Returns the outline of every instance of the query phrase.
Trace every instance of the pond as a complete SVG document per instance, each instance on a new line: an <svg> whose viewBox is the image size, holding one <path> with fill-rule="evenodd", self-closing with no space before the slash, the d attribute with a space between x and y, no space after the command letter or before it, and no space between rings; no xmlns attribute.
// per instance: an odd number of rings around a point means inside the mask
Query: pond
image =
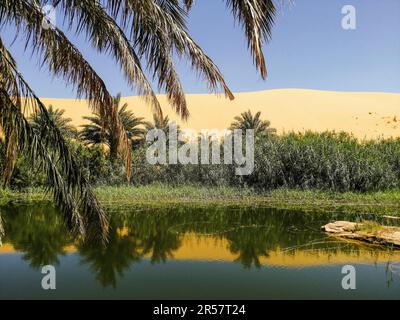
<svg viewBox="0 0 400 320"><path fill-rule="evenodd" d="M10 205L0 208L5 231L0 250L0 299L28 298L39 299L253 299L400 299L400 252L377 247L371 247L330 237L319 230L321 226L334 220L383 220L372 215L348 215L341 213L328 213L289 211L266 208L248 208L226 207L196 208L181 206L154 208L131 208L127 207L110 210L110 223L111 227L109 243L104 247L79 240L69 232L61 217L51 205L44 203L35 205ZM56 290L42 290L41 283L43 277L42 266L53 265L56 271ZM346 265L353 265L356 271L356 290L344 290L342 286L342 268Z"/></svg>

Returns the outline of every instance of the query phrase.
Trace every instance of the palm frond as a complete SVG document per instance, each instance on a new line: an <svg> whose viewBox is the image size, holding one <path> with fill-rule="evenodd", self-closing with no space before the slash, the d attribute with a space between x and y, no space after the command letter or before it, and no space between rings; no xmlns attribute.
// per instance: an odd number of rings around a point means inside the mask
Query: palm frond
<svg viewBox="0 0 400 320"><path fill-rule="evenodd" d="M101 6L98 1L78 0L65 0L60 2L60 6L64 8L65 18L68 22L68 28L74 27L78 33L84 31L86 35L91 41L93 46L100 52L105 52L113 55L121 67L129 84L137 91L139 95L145 97L149 103L153 106L154 112L161 113L161 107L153 90L142 69L141 62L123 31Z"/></svg>
<svg viewBox="0 0 400 320"><path fill-rule="evenodd" d="M20 0L11 2L0 2L0 17L1 21L16 23L18 31L23 29L26 40L26 45L31 44L33 51L42 55L42 63L48 65L50 70L53 74L61 76L69 83L75 86L78 97L84 97L89 100L89 105L95 113L99 114L105 123L108 121L112 121L118 124L119 134L120 134L119 147L124 157L126 168L126 173L128 181L131 179L131 148L129 140L124 133L122 126L119 122L117 115L112 107L113 101L103 81L78 50L68 39L61 30L55 28L43 28L42 23L45 17L38 5L37 0L32 3L25 0Z"/></svg>
<svg viewBox="0 0 400 320"><path fill-rule="evenodd" d="M185 5L188 11L189 10L192 8L192 7L194 3L194 0L184 0Z"/></svg>
<svg viewBox="0 0 400 320"><path fill-rule="evenodd" d="M79 134L79 139L88 145L107 145L110 149L110 158L114 159L117 157L115 147L115 141L118 139L115 127L115 123L111 122L107 123L105 128L103 131L101 119L97 116L92 117L84 117L89 123L81 126L82 130ZM117 113L120 121L122 123L123 129L131 144L131 148L136 140L143 139L144 131L141 127L144 123L144 119L140 117L136 117L132 111L128 110L128 104L121 105L121 96L119 93L114 99L114 103L113 107ZM159 113L155 113L159 117L163 117Z"/></svg>
<svg viewBox="0 0 400 320"><path fill-rule="evenodd" d="M263 51L263 44L271 38L272 28L274 21L276 9L273 0L226 0L228 7L230 7L235 18L243 27L248 41L248 45L252 53L255 64L259 70L263 79L267 78L267 69Z"/></svg>
<svg viewBox="0 0 400 320"><path fill-rule="evenodd" d="M13 132L5 131L5 138L4 140L6 153L5 154L5 163L1 178L4 186L8 186L12 177L16 163L17 159L17 138L16 132Z"/></svg>
<svg viewBox="0 0 400 320"><path fill-rule="evenodd" d="M11 87L9 92L6 90L7 86L0 86L0 120L1 126L6 133L15 133L17 140L18 151L28 154L35 163L47 173L49 186L52 191L55 202L71 225L81 234L90 236L101 235L105 238L107 233L108 224L105 214L99 205L74 156L70 151L61 133L50 118L44 105L34 93L18 71L13 61L7 58L10 54L0 41L0 68L6 65L14 71L15 87ZM47 135L43 137L37 134L25 117L23 110L29 109L32 114L42 113L47 119ZM18 91L18 96L24 99L15 99L9 93ZM1 53L7 51L7 56Z"/></svg>
<svg viewBox="0 0 400 320"><path fill-rule="evenodd" d="M267 70L265 58L263 52L263 45L270 40L276 12L276 8L273 0L224 0L229 8L230 8L235 19L244 29L246 37L248 42L248 46L252 54L256 66L259 70L263 79L267 78ZM194 3L194 0L183 0L187 10L190 10Z"/></svg>
<svg viewBox="0 0 400 320"><path fill-rule="evenodd" d="M65 139L74 139L77 135L77 131L75 127L71 125L72 119L64 117L65 110L56 109L51 105L47 109L47 116L41 112L37 114L32 115L29 120L32 127L37 133L44 137L47 133L46 134L47 122L47 117L49 117Z"/></svg>
<svg viewBox="0 0 400 320"><path fill-rule="evenodd" d="M271 122L267 120L261 120L261 113L259 110L254 116L250 110L249 110L242 113L241 115L234 118L234 122L231 123L230 130L234 130L239 129L243 131L244 134L246 130L254 130L255 136L270 136L276 134L276 129L269 127L271 126Z"/></svg>
<svg viewBox="0 0 400 320"><path fill-rule="evenodd" d="M117 19L122 16L122 23L124 27L130 24L131 36L139 54L148 56L155 55L153 58L157 64L163 62L164 68L168 63L165 52L175 52L180 56L184 56L188 58L193 68L208 84L210 91L219 93L222 90L229 99L235 99L227 85L219 69L194 40L190 37L185 24L185 10L181 8L178 0L161 1L147 0L138 1L132 0L126 0L122 1L114 0L108 0L108 6L112 12L113 17ZM161 45L158 43L161 33L167 36L167 43L161 42L165 49L157 51L153 48L157 48ZM159 81L166 82L169 78L162 77ZM176 17L177 12L180 12L180 19Z"/></svg>
<svg viewBox="0 0 400 320"><path fill-rule="evenodd" d="M16 24L19 36L22 32L26 40L26 48L30 43L33 52L39 53L42 57L42 64L47 64L51 72L56 75L61 76L69 83L76 87L78 97L84 97L88 99L94 111L105 117L108 113L110 106L112 102L112 98L102 80L73 44L68 39L63 32L56 28L43 28L42 25L44 15L35 1L36 5L26 0L17 0L19 1L7 2L8 6L1 2L0 5L0 17L2 21Z"/></svg>

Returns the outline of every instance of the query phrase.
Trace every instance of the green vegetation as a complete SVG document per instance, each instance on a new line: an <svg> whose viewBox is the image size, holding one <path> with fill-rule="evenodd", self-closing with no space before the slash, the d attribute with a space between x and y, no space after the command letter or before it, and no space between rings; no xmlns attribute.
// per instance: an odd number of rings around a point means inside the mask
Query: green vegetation
<svg viewBox="0 0 400 320"><path fill-rule="evenodd" d="M23 259L34 269L39 269L46 264L59 265L61 256L73 247L81 257L79 265L88 265L98 281L104 286L114 286L123 273L145 259L150 259L152 264L167 262L180 247L187 245L183 234L207 235L207 238L216 243L220 240L226 241L228 251L237 257L236 263L240 263L246 268L261 268L263 259L273 251L287 249L286 254L291 255L297 250L306 250L312 248L315 254L328 254L333 257L336 253L351 252L362 254L362 249L356 246L350 248L346 242L332 246L327 237L321 241L320 226L333 217L340 219L355 215L330 215L299 214L286 210L241 208L234 210L214 206L206 208L170 207L155 208L139 210L124 210L124 208L115 208L109 220L111 226L107 245L101 248L97 245L90 242L82 242L80 238L70 234L64 222L51 206L43 203L29 206L9 206L5 219L7 232L4 240L23 254Z"/></svg>
<svg viewBox="0 0 400 320"><path fill-rule="evenodd" d="M214 186L250 187L256 190L269 190L281 188L306 190L313 189L341 192L362 192L383 191L400 188L400 139L373 141L360 141L345 133L308 133L302 134L291 133L283 136L260 137L256 139L255 150L255 165L254 172L248 176L236 176L233 165L184 165L154 166L146 164L146 149L137 149L133 155L133 170L135 174L134 185L140 185L158 183L174 185L190 184Z"/></svg>
<svg viewBox="0 0 400 320"><path fill-rule="evenodd" d="M14 26L12 38L23 41L32 58L38 60L38 64L46 66L50 76L60 77L76 90L77 97L86 98L92 111L99 116L104 130L112 123L113 135L118 136L117 148L123 159L127 181L131 179L131 144L106 84L79 50L60 28L75 31L77 36L82 38L98 53L110 55L121 70L133 91L145 97L155 112L161 114L161 107L147 74L151 75L152 79L166 95L174 110L185 120L189 114L185 96L174 61L176 56L187 61L213 92L223 92L229 100L234 98L217 66L188 33L187 17L193 1L132 1L110 0L102 2L66 0L38 1L15 0L0 2L0 29L10 25ZM62 132L30 85L25 80L8 46L0 35L0 136L4 138L2 149L3 161L1 176L3 184L9 185L18 157L24 156L29 164L27 170L35 168L44 173L46 185L52 192L54 201L71 225L82 235L93 229L93 234L106 235L108 225L104 213L92 191L88 178ZM272 1L252 0L246 6L240 5L235 1L226 1L235 20L243 27L254 62L261 75L265 80L267 71L263 50L264 43L270 39L272 26L274 22L275 6ZM64 13L64 24L55 26L41 9L44 4L51 6ZM36 130L26 118L32 116L41 119L41 131Z"/></svg>
<svg viewBox="0 0 400 320"><path fill-rule="evenodd" d="M233 187L248 187L258 191L278 189L297 189L301 190L314 189L339 192L368 192L400 189L400 139L361 142L347 134L326 132L321 134L308 132L304 134L293 133L282 136L258 137L255 146L255 171L249 176L235 176L234 165L171 165L165 166L148 164L146 157L147 146L139 143L134 149L132 155L132 167L134 175L131 184L137 186L159 183L173 186L190 185ZM110 163L108 153L99 147L87 147L77 139L68 143L89 182L96 186L116 186L127 185L123 160ZM19 157L9 184L12 189L23 189L29 187L44 187L46 183L45 175L39 170L33 168L29 158ZM6 165L0 156L0 169ZM4 148L0 142L0 154Z"/></svg>
<svg viewBox="0 0 400 320"><path fill-rule="evenodd" d="M135 206L154 206L177 205L182 204L207 207L211 205L249 207L270 207L286 209L295 209L303 211L363 213L390 215L400 215L400 190L395 190L384 192L374 192L361 194L348 192L344 193L322 191L318 190L300 190L278 189L267 191L257 191L249 188L182 186L172 188L166 185L150 185L133 188L129 187L106 187L96 188L96 192L101 202L108 206Z"/></svg>
<svg viewBox="0 0 400 320"><path fill-rule="evenodd" d="M211 206L268 207L306 211L332 212L363 213L400 216L400 190L394 190L382 192L358 193L347 192L343 193L317 190L300 190L278 189L267 191L258 191L248 188L189 186L179 186L172 188L167 185L156 184L136 187L129 186L115 187L101 187L95 188L95 192L102 205L112 208L124 206L155 207L175 206L183 203L188 206L205 207ZM22 191L0 190L0 206L9 203L38 203L44 201L50 201L51 197L47 195L44 189L28 189Z"/></svg>
<svg viewBox="0 0 400 320"><path fill-rule="evenodd" d="M110 162L113 163L117 161L119 148L120 134L120 128L118 127L119 123L114 119L105 124L102 123L102 118L98 115L90 117L84 117L84 119L89 121L89 124L83 125L80 133L79 134L79 138L84 144L94 146L106 146L109 150L109 154ZM123 130L128 138L131 145L135 145L138 141L142 140L145 132L140 126L144 125L143 118L135 117L132 111L128 110L128 103L120 107L121 99L121 94L118 94L113 100L113 107L114 111L118 116L122 125Z"/></svg>
<svg viewBox="0 0 400 320"><path fill-rule="evenodd" d="M55 127L57 127L61 134L65 139L73 139L77 137L78 130L72 125L72 119L64 117L65 110L55 109L51 104L47 109L47 114L44 112L40 112L34 115L29 119L34 132L38 135L43 139L45 138L47 128L48 124L48 117L54 123Z"/></svg>
<svg viewBox="0 0 400 320"><path fill-rule="evenodd" d="M275 135L276 133L276 129L271 127L271 122L268 120L261 120L261 112L257 112L254 116L250 110L249 111L244 112L239 116L235 117L234 121L231 125L229 129L234 130L238 129L244 132L249 129L254 130L255 137L260 137L264 136Z"/></svg>
<svg viewBox="0 0 400 320"><path fill-rule="evenodd" d="M360 231L369 234L377 235L378 233L384 229L384 226L375 221L364 221L356 225L357 226L356 231Z"/></svg>
<svg viewBox="0 0 400 320"><path fill-rule="evenodd" d="M229 129L255 129L255 171L247 176L236 176L235 165L150 165L146 158L147 145L144 141L145 131L156 128L168 131L169 117L163 117L157 100L139 65L124 32L118 25L119 10L125 10L126 18L137 15L150 23L132 29L132 36L140 52L173 106L183 119L188 116L187 105L171 60L172 50L179 54L187 53L195 69L205 76L212 89L222 88L228 97L233 97L217 68L185 32L184 13L178 2L170 3L175 9L173 18L169 17L172 7L152 11L156 2L149 0L146 5L124 8L119 1L112 1L111 18L107 18L106 10L95 3L58 1L68 15L67 21L73 28L72 17L76 17L83 30L90 30L90 37L96 49L109 51L119 62L129 81L146 94L155 108L153 123L146 122L127 109L127 105L120 106L120 94L113 98L90 66L56 28L42 29L43 13L29 2L17 1L0 4L0 18L24 27L17 35L23 37L30 44L30 35L34 35L33 50L43 54L43 63L48 63L54 74L65 76L68 81L77 85L79 94L88 98L94 115L79 133L63 115L64 111L51 108L47 109L23 79L12 56L0 39L0 71L3 76L0 89L0 169L4 184L10 190L2 190L0 194L3 202L12 199L36 200L43 197L41 190L48 189L70 224L83 234L91 224L105 233L107 222L103 211L97 202L96 195L105 203L161 203L168 202L252 204L309 208L337 208L341 206L397 208L398 192L400 188L400 139L372 141L359 141L346 133L290 133L279 137L268 120L262 120L260 111L254 115L249 110L234 118ZM262 35L267 36L272 22L267 15L257 16L230 3L235 17L244 24L259 70L265 76L265 65L261 51ZM164 26L164 34L169 34L169 47L159 50L166 40L153 30L151 21ZM251 0L264 8L263 12L274 12L273 4L267 8L263 1ZM23 107L29 107L31 115L28 121L22 111ZM96 194L91 191L91 186L98 187Z"/></svg>

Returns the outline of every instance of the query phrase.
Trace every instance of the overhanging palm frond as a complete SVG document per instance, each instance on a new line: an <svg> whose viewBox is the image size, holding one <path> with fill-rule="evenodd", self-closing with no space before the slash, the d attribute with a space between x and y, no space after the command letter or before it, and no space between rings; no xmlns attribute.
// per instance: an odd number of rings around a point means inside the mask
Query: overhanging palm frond
<svg viewBox="0 0 400 320"><path fill-rule="evenodd" d="M35 0L33 3L26 0L18 0L4 3L0 1L0 20L6 22L15 23L18 31L17 35L24 34L26 41L26 47L31 46L33 52L39 53L42 57L42 64L47 64L51 72L56 75L61 76L69 83L76 87L78 97L84 97L88 99L93 110L105 117L109 114L109 109L112 103L112 97L108 92L103 80L101 79L75 46L70 42L63 32L56 28L43 28L42 24L45 17Z"/></svg>
<svg viewBox="0 0 400 320"><path fill-rule="evenodd" d="M276 9L273 0L226 0L227 5L230 7L235 18L243 26L248 41L248 45L252 53L254 60L256 66L259 70L263 79L267 78L267 69L262 47L265 41L267 41L271 38L272 28L274 21L275 13Z"/></svg>
<svg viewBox="0 0 400 320"><path fill-rule="evenodd" d="M21 100L19 95L18 84L14 74L14 70L16 63L12 56L4 46L0 37L0 86L10 93L17 106L21 106ZM17 158L17 140L18 138L15 131L7 130L0 125L0 133L4 134L5 162L3 170L1 174L1 179L4 186L8 185L12 176ZM9 115L3 114L4 118L9 117Z"/></svg>
<svg viewBox="0 0 400 320"><path fill-rule="evenodd" d="M194 0L184 0L185 5L188 11L189 10L192 8L192 7L194 3Z"/></svg>
<svg viewBox="0 0 400 320"><path fill-rule="evenodd" d="M168 99L178 113L185 119L189 114L183 89L173 61L174 56L183 57L189 61L194 69L208 83L210 91L218 93L223 92L230 99L234 98L218 68L189 35L186 25L187 10L194 2L190 0L185 0L186 10L181 0L48 0L46 4L60 5L64 12L69 28L75 28L78 33L84 33L97 51L109 53L117 60L129 83L148 99L162 117L157 100L142 70L140 59L145 61L153 77L158 83L159 88L166 91ZM104 230L105 222L102 218L102 213L84 178L73 170L79 170L60 133L49 118L48 120L48 134L55 136L43 140L34 132L24 117L28 109L30 113L46 112L45 108L20 75L11 56L3 49L1 63L0 83L2 106L1 122L9 140L8 145L16 146L15 141L26 151L26 145L31 142L38 150L32 157L41 163L46 168L57 204L65 206L63 211L67 215L67 209L81 211L83 220L92 219ZM113 100L107 89L105 84L79 51L69 40L62 31L54 26L49 28L43 28L44 15L39 6L45 2L41 0L2 0L0 4L0 29L5 25L10 24L16 27L16 37L24 37L27 47L32 47L32 52L40 54L42 64L48 65L51 74L62 77L76 88L78 97L88 98L90 109L101 118L101 125L104 130L106 123L114 123L119 136L118 149L125 160L126 172L129 181L131 174L131 144L119 116L113 108ZM232 10L235 17L244 27L256 65L261 71L262 76L266 77L266 69L262 49L263 42L269 38L275 8L271 0L225 0ZM72 212L70 218L79 222L79 216ZM129 26L131 39L124 34ZM9 159L16 158L10 148ZM78 201L74 207L71 198Z"/></svg>
<svg viewBox="0 0 400 320"><path fill-rule="evenodd" d="M139 49L140 56L145 56L149 68L153 73L153 79L158 79L158 86L160 90L166 90L168 100L183 120L187 120L190 114L188 108L184 90L182 85L173 60L173 43L170 38L169 33L167 33L161 28L150 24L148 29L152 30L152 34L146 33L146 38L143 38L143 34L135 39L136 43L140 43L142 45L136 45ZM160 7L169 13L179 28L185 29L185 23L186 14L176 1L159 1Z"/></svg>
<svg viewBox="0 0 400 320"><path fill-rule="evenodd" d="M263 51L263 45L265 42L270 40L275 17L276 9L273 0L224 0L229 8L230 8L235 19L243 26L248 43L249 48L252 54L256 66L259 70L263 79L267 78L267 69ZM183 0L188 10L192 7L194 0Z"/></svg>
<svg viewBox="0 0 400 320"><path fill-rule="evenodd" d="M0 123L5 133L15 133L17 140L18 151L25 153L46 172L49 185L52 191L55 202L69 222L81 235L102 235L105 239L108 226L107 220L79 167L60 132L48 116L47 110L40 100L32 91L16 68L15 64L6 57L11 56L0 40L0 69L6 68L14 70L11 83L18 87L11 86L2 81L0 88ZM47 119L47 132L46 139L42 139L33 129L26 119L22 110L29 109L33 114L42 113ZM18 91L18 96L24 99L16 99L7 92L7 86L14 92Z"/></svg>
<svg viewBox="0 0 400 320"><path fill-rule="evenodd" d="M59 2L60 6L64 9L65 17L68 21L69 29L74 27L78 33L84 31L91 41L93 46L100 52L104 51L113 55L121 67L129 84L154 107L154 112L158 113L162 112L160 105L154 92L142 69L141 63L124 32L100 5L97 1L77 0L67 0Z"/></svg>
<svg viewBox="0 0 400 320"><path fill-rule="evenodd" d="M153 54L153 58L157 63L164 60L165 50L155 51L158 46L157 42L161 33L168 37L168 41L165 45L165 49L170 53L175 52L180 56L184 56L189 59L193 68L199 75L203 77L208 84L211 91L218 92L223 91L228 98L235 99L227 85L219 69L190 36L185 25L185 11L181 8L178 0L161 1L149 0L138 1L132 0L109 0L107 2L114 18L117 19L122 16L122 25L125 27L130 25L131 35L135 45L138 49L139 54L150 56ZM177 12L180 12L180 18L175 17ZM168 81L168 77L159 81Z"/></svg>
<svg viewBox="0 0 400 320"><path fill-rule="evenodd" d="M53 143L52 146L61 146L64 144L56 136L52 136L45 145L31 127L17 107L12 102L8 95L4 90L0 89L0 99L1 97L0 109L1 113L0 120L4 129L16 131L19 137L18 144L20 151L29 155L34 163L38 164L41 169L46 172L48 179L48 183L53 193L53 197L57 206L59 207L70 225L72 227L83 236L91 236L102 235L106 238L107 226L107 220L94 195L90 190L85 178L82 175L72 155L65 151L68 149L64 146L64 151L52 149L48 144ZM48 133L57 134L56 130ZM49 122L49 129L51 129L51 122Z"/></svg>
<svg viewBox="0 0 400 320"><path fill-rule="evenodd" d="M31 44L33 51L43 55L42 63L46 63L53 74L61 76L69 83L76 87L78 97L84 97L89 100L89 105L93 111L100 115L104 122L112 121L118 124L120 137L119 146L120 151L124 158L126 166L126 173L129 181L131 177L131 147L128 139L124 133L122 126L119 122L117 114L113 113L112 105L113 101L103 81L78 50L68 39L63 32L56 28L43 28L42 24L45 18L36 1L32 3L25 0L19 0L11 2L0 2L0 17L1 21L16 23L18 31L23 29L26 40L26 45Z"/></svg>
<svg viewBox="0 0 400 320"><path fill-rule="evenodd" d="M4 138L6 152L5 155L5 163L2 174L2 180L3 186L7 187L11 181L12 175L13 174L17 159L17 137L15 132L13 132L5 131L5 140Z"/></svg>

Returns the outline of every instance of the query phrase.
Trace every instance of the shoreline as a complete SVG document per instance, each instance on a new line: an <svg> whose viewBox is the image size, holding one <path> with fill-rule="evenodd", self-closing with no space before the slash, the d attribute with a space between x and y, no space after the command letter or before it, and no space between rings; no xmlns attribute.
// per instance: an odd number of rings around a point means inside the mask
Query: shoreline
<svg viewBox="0 0 400 320"><path fill-rule="evenodd" d="M277 189L269 191L258 191L248 188L185 186L150 185L135 187L131 186L109 187L98 187L94 190L101 204L105 207L123 206L142 207L156 207L168 205L173 206L180 205L202 207L212 206L233 207L267 207L292 210L324 212L343 212L388 215L395 217L400 217L400 190L393 190L374 192L364 194L348 192L344 193L315 190L299 190ZM51 194L40 188L21 191L15 191L7 189L0 189L0 206L16 203L25 204L51 201Z"/></svg>

